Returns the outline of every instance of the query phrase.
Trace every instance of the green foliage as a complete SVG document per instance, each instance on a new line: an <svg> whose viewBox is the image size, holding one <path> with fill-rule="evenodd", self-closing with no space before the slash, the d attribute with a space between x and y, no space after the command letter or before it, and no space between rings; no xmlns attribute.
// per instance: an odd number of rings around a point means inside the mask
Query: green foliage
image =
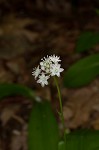
<svg viewBox="0 0 99 150"><path fill-rule="evenodd" d="M66 135L66 147L64 141L61 141L59 144L59 149L57 150L99 150L99 131L92 130L88 130L86 129L87 130L82 130L71 132L71 133Z"/></svg>
<svg viewBox="0 0 99 150"><path fill-rule="evenodd" d="M66 135L66 143L63 141L59 142L58 146L58 150L99 150L99 131L91 130L83 129L85 130L80 130L74 131Z"/></svg>
<svg viewBox="0 0 99 150"><path fill-rule="evenodd" d="M25 96L31 99L33 99L35 96L33 91L29 88L28 87L17 84L10 84L6 83L8 84L0 84L0 99L1 99L8 96L13 96L18 95Z"/></svg>
<svg viewBox="0 0 99 150"><path fill-rule="evenodd" d="M99 15L99 9L95 9L96 14Z"/></svg>
<svg viewBox="0 0 99 150"><path fill-rule="evenodd" d="M99 150L99 131L89 130L82 130L80 131L75 131L67 135L66 150Z"/></svg>
<svg viewBox="0 0 99 150"><path fill-rule="evenodd" d="M67 87L71 88L80 87L88 84L94 79L95 79L96 76L99 75L99 54L95 54L91 56L89 56L80 60L70 67L66 72L64 78L64 85Z"/></svg>
<svg viewBox="0 0 99 150"><path fill-rule="evenodd" d="M76 51L77 52L83 52L89 50L91 48L92 48L97 44L99 44L99 33L89 32L91 31L87 31L83 33L82 33L79 38L77 42Z"/></svg>
<svg viewBox="0 0 99 150"><path fill-rule="evenodd" d="M51 107L49 103L50 102L44 102L42 103L36 103L33 109L32 110L29 122L29 141L28 139L29 150L57 150L58 148L59 137L58 126L55 118L51 109Z"/></svg>
<svg viewBox="0 0 99 150"><path fill-rule="evenodd" d="M58 150L65 150L65 142L64 141L60 141L58 145Z"/></svg>

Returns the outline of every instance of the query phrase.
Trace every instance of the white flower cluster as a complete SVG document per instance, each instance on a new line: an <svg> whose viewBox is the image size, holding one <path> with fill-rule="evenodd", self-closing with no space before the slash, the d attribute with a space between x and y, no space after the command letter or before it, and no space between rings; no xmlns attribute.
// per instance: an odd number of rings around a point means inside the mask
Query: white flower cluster
<svg viewBox="0 0 99 150"><path fill-rule="evenodd" d="M48 85L48 80L51 76L55 76L55 75L59 77L60 77L60 73L65 69L61 68L61 64L59 64L60 60L61 62L60 57L53 55L45 57L42 59L41 60L40 65L36 68L34 68L32 74L35 78L36 80L37 78L37 83L40 83L43 88L45 85Z"/></svg>

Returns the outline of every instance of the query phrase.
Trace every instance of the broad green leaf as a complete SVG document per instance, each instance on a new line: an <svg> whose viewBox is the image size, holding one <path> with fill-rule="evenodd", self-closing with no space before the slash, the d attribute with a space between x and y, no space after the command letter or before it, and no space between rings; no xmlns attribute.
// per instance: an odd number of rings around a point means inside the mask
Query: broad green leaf
<svg viewBox="0 0 99 150"><path fill-rule="evenodd" d="M89 130L83 130L79 131L76 131L72 132L66 136L66 150L99 150L99 131Z"/></svg>
<svg viewBox="0 0 99 150"><path fill-rule="evenodd" d="M31 99L32 99L36 96L34 96L34 92L29 88L25 86L17 84L0 84L0 99L1 99L8 96L13 96L18 95L25 96Z"/></svg>
<svg viewBox="0 0 99 150"><path fill-rule="evenodd" d="M97 75L99 75L99 54L95 54L91 56L89 56L80 60L70 67L66 72L64 78L64 85L67 87L71 87L69 88L75 87L79 87L89 84L92 80L96 78Z"/></svg>
<svg viewBox="0 0 99 150"><path fill-rule="evenodd" d="M28 140L29 150L57 150L58 148L59 137L58 126L55 118L51 109L50 103L48 102L44 102L42 103L36 103L32 110L29 122L29 135Z"/></svg>
<svg viewBox="0 0 99 150"><path fill-rule="evenodd" d="M92 48L97 44L99 44L99 33L89 32L91 31L87 31L83 33L82 33L79 38L77 42L76 48L76 52L83 52L90 49L91 48Z"/></svg>
<svg viewBox="0 0 99 150"><path fill-rule="evenodd" d="M65 142L64 141L60 141L58 145L58 150L65 150Z"/></svg>
<svg viewBox="0 0 99 150"><path fill-rule="evenodd" d="M96 14L99 15L99 9L95 9Z"/></svg>

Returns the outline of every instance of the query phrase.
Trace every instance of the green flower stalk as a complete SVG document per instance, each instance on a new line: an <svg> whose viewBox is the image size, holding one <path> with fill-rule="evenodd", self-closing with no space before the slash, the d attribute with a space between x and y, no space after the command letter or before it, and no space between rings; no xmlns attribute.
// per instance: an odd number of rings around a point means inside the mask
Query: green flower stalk
<svg viewBox="0 0 99 150"><path fill-rule="evenodd" d="M65 123L63 114L63 110L62 101L60 89L58 83L57 79L58 78L54 77L55 84L57 88L59 100L60 110L59 114L61 119L64 130L65 130Z"/></svg>
<svg viewBox="0 0 99 150"><path fill-rule="evenodd" d="M33 69L32 75L34 76L37 81L37 83L40 83L43 88L46 85L48 85L48 80L50 77L54 77L55 84L57 88L59 100L60 110L59 114L61 119L64 130L64 139L66 142L65 133L66 133L65 130L65 123L63 113L62 101L60 89L58 84L57 77L60 77L60 73L64 71L64 70L65 69L61 68L61 64L58 62L62 61L60 59L60 57L53 55L45 57L42 59L41 60L40 65L38 65L38 67Z"/></svg>

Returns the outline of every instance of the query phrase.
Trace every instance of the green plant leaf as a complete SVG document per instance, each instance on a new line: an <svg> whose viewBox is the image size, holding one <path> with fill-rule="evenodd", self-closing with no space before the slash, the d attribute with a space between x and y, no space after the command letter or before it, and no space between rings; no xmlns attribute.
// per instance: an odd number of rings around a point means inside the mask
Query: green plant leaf
<svg viewBox="0 0 99 150"><path fill-rule="evenodd" d="M81 131L76 131L72 132L66 136L66 150L99 150L99 131L89 130L79 130Z"/></svg>
<svg viewBox="0 0 99 150"><path fill-rule="evenodd" d="M58 148L59 137L58 126L55 118L51 109L50 103L48 102L44 102L42 103L35 103L35 105L31 113L30 119L29 122L29 135L28 140L29 150L57 150Z"/></svg>
<svg viewBox="0 0 99 150"><path fill-rule="evenodd" d="M99 15L99 9L95 9L96 14Z"/></svg>
<svg viewBox="0 0 99 150"><path fill-rule="evenodd" d="M34 92L29 88L25 86L17 84L10 84L6 83L8 84L0 84L0 99L1 99L8 96L13 96L18 95L25 96L31 99L35 98Z"/></svg>
<svg viewBox="0 0 99 150"><path fill-rule="evenodd" d="M87 31L83 33L82 33L79 38L77 42L76 48L76 52L83 52L90 49L91 48L92 48L97 44L99 44L99 33L89 32L91 31Z"/></svg>
<svg viewBox="0 0 99 150"><path fill-rule="evenodd" d="M65 150L65 142L64 141L60 141L58 145L58 150Z"/></svg>
<svg viewBox="0 0 99 150"><path fill-rule="evenodd" d="M67 87L72 88L79 87L89 84L92 80L96 78L97 75L99 75L99 54L95 54L91 56L89 56L80 60L70 67L65 74L64 79L64 85Z"/></svg>

